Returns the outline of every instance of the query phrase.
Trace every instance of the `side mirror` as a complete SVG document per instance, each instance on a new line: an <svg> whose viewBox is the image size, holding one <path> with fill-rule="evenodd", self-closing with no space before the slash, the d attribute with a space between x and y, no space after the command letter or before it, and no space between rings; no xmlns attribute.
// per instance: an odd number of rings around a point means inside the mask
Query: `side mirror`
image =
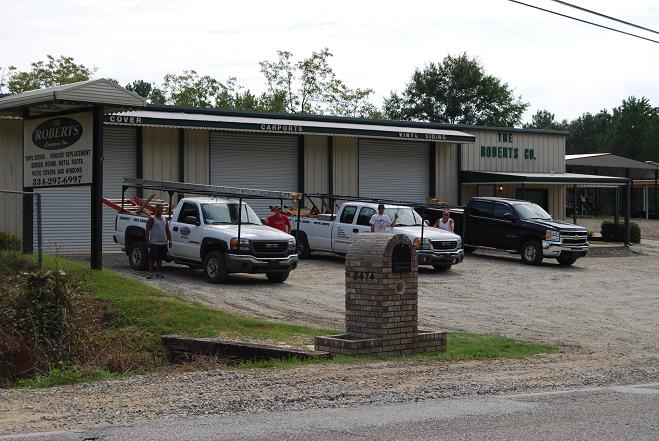
<svg viewBox="0 0 659 441"><path fill-rule="evenodd" d="M200 223L197 217L193 216L186 216L184 219L184 223L199 226L200 224Z"/></svg>
<svg viewBox="0 0 659 441"><path fill-rule="evenodd" d="M514 222L515 220L515 218L513 214L509 212L505 212L503 216L504 220L511 221L509 222Z"/></svg>

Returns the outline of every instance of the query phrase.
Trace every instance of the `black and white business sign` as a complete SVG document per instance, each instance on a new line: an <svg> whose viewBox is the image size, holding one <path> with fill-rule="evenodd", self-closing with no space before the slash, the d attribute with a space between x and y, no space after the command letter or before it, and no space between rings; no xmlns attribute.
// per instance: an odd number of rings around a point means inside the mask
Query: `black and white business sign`
<svg viewBox="0 0 659 441"><path fill-rule="evenodd" d="M91 112L63 116L25 120L24 125L24 187L47 187L84 184L90 184L92 180L93 117Z"/></svg>

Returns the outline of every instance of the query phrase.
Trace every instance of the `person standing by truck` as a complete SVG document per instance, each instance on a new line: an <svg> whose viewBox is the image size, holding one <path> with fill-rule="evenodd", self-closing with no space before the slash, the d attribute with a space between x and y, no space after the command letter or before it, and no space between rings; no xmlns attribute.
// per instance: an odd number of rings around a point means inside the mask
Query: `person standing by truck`
<svg viewBox="0 0 659 441"><path fill-rule="evenodd" d="M371 232L385 232L387 227L394 227L398 218L398 213L394 214L394 219L392 222L388 215L384 214L385 208L384 204L378 204L378 213L373 215L368 223L371 225Z"/></svg>
<svg viewBox="0 0 659 441"><path fill-rule="evenodd" d="M154 215L149 218L146 225L146 243L149 247L149 272L146 278L150 279L154 277L155 270L155 277L160 278L164 277L161 273L161 268L162 260L166 258L168 253L168 243L171 247L171 234L166 220L162 217L163 208L163 204L156 204Z"/></svg>
<svg viewBox="0 0 659 441"><path fill-rule="evenodd" d="M454 220L450 218L450 213L448 209L444 209L442 217L436 221L433 227L438 228L454 233Z"/></svg>
<svg viewBox="0 0 659 441"><path fill-rule="evenodd" d="M282 214L280 206L273 206L274 214L267 217L267 223L269 227L275 228L284 232L290 234L291 229L291 225L290 221L286 215Z"/></svg>

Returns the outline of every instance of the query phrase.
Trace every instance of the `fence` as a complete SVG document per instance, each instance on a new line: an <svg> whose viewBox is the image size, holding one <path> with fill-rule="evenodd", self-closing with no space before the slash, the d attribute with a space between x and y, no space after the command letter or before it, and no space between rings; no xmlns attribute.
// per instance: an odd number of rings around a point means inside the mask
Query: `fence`
<svg viewBox="0 0 659 441"><path fill-rule="evenodd" d="M37 193L6 190L0 190L0 232L12 233L17 236L18 240L13 240L7 235L3 235L7 238L6 242L13 242L15 247L19 247L23 253L29 254L33 254L36 250L38 258L38 265L41 270L43 263L43 257L42 234L43 228L41 202L41 194Z"/></svg>

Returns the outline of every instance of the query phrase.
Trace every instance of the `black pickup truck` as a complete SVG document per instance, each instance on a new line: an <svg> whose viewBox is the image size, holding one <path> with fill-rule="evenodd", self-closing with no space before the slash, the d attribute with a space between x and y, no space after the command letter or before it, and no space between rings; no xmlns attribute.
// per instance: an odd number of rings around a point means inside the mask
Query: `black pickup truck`
<svg viewBox="0 0 659 441"><path fill-rule="evenodd" d="M451 212L455 222L455 232L462 236L466 253L477 248L502 250L520 254L523 262L530 265L539 265L544 257L557 259L558 263L565 266L572 265L578 258L586 255L588 251L587 230L583 227L554 219L539 205L526 201L493 197L477 197L471 199L464 209L452 209Z"/></svg>

